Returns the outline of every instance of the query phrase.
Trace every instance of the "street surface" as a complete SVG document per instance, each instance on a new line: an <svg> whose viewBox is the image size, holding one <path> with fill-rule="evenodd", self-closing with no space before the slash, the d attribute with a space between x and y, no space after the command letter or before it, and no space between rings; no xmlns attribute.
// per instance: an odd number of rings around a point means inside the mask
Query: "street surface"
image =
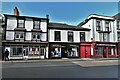
<svg viewBox="0 0 120 80"><path fill-rule="evenodd" d="M21 63L23 62L18 63L6 62L2 63L2 77L5 78L118 78L118 71L119 73L118 66L118 60L104 60L106 61L102 60L104 61L49 61L35 62L31 62Z"/></svg>

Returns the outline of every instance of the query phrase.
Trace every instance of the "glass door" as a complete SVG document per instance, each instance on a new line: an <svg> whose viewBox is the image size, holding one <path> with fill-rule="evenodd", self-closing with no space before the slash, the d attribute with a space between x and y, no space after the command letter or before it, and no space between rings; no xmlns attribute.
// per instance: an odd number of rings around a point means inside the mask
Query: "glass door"
<svg viewBox="0 0 120 80"><path fill-rule="evenodd" d="M43 59L45 58L45 47L40 47L40 58Z"/></svg>

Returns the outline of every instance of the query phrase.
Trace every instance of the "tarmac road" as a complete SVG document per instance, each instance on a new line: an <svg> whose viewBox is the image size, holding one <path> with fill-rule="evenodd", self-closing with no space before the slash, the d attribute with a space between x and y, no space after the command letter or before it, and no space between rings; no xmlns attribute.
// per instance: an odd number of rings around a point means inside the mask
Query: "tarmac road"
<svg viewBox="0 0 120 80"><path fill-rule="evenodd" d="M35 62L21 63L23 62L19 63L3 63L2 66L2 78L118 78L119 72L118 65L118 61L116 60L104 60L106 61L102 60L104 61L49 61Z"/></svg>

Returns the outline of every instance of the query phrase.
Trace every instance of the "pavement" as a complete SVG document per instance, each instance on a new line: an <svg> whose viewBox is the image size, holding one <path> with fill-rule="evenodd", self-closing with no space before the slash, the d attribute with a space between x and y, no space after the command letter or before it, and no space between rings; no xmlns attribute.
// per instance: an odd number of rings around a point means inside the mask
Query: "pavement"
<svg viewBox="0 0 120 80"><path fill-rule="evenodd" d="M58 61L109 61L118 60L119 62L120 59L118 58L64 58L60 59L44 59L30 60L16 60L4 61L0 60L0 63L24 63L28 62L29 64L29 62L31 63L34 62L32 63L37 62L48 62L53 61L51 62Z"/></svg>

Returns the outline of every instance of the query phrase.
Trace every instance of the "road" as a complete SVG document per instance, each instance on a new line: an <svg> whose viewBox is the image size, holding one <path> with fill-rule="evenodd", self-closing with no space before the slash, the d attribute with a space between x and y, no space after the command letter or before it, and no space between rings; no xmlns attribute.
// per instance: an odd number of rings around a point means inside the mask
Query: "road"
<svg viewBox="0 0 120 80"><path fill-rule="evenodd" d="M21 63L3 63L2 66L2 77L5 78L118 78L118 61L114 60L110 61L50 61L46 62L48 61L37 62Z"/></svg>

